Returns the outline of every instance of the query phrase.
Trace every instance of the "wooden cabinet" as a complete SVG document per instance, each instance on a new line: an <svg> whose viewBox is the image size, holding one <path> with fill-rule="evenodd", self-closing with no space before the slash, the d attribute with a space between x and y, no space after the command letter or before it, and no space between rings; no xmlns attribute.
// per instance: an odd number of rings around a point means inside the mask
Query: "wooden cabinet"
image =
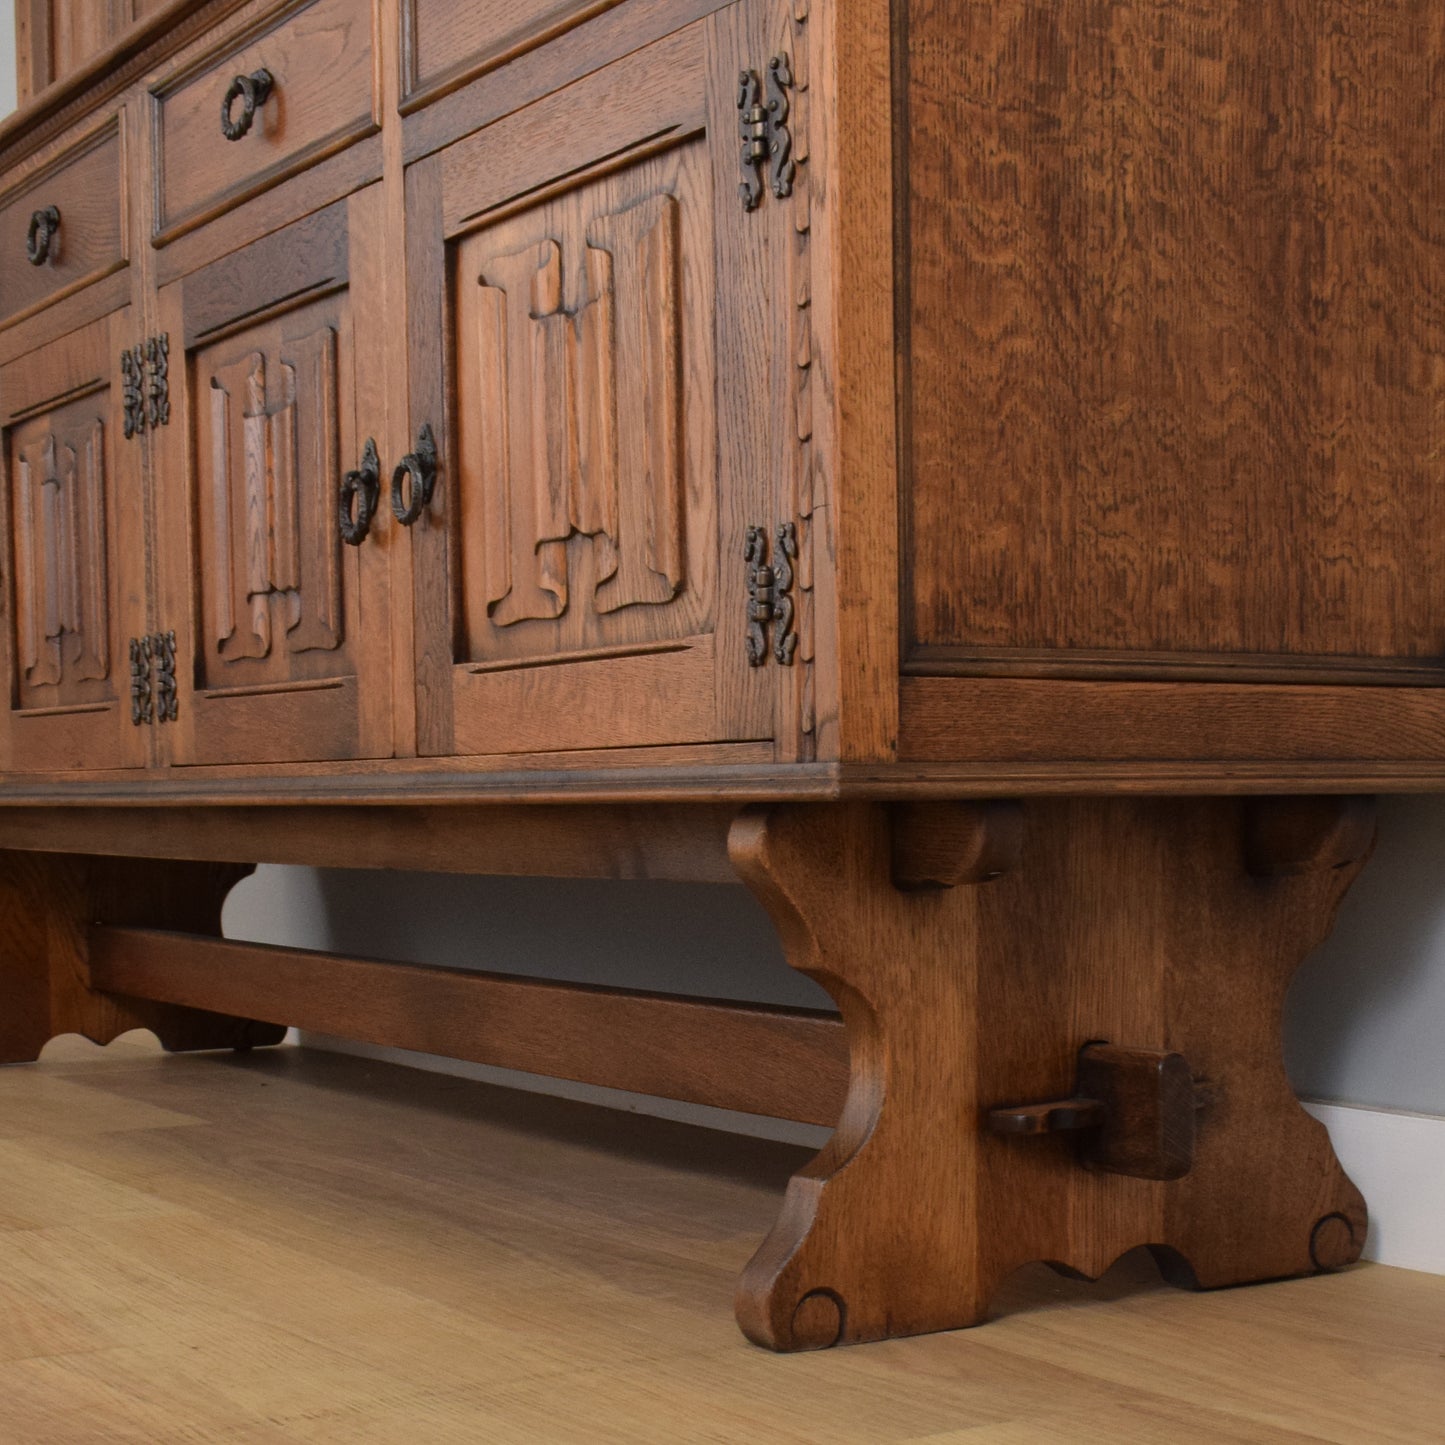
<svg viewBox="0 0 1445 1445"><path fill-rule="evenodd" d="M2 1061L29 1057L63 1028L105 1038L138 1017L181 1045L256 1040L249 1017L744 1108L840 1125L741 1283L738 1316L752 1339L789 1349L976 1323L1011 1270L1040 1258L1092 1275L1143 1242L1178 1276L1207 1286L1329 1269L1359 1255L1364 1205L1287 1087L1272 1034L1292 968L1321 936L1374 841L1370 791L1445 788L1444 220L1436 181L1445 21L1417 0L1058 6L1018 0L128 0L96 7L24 0L22 54L83 68L0 125L0 676L0 984ZM259 862L747 881L771 912L793 963L832 990L842 1017L781 1014L251 949L212 936L232 865Z"/></svg>
<svg viewBox="0 0 1445 1445"><path fill-rule="evenodd" d="M1140 766L1208 786L1252 768L1278 786L1323 764L1347 776L1432 777L1445 748L1445 520L1435 499L1441 333L1428 279L1445 243L1428 197L1434 23L1394 5L1379 27L1341 4L1319 35L1297 36L1273 2L1247 24L1171 13L1154 43L1005 0L957 16L923 0L852 0L837 14L777 0L598 0L518 4L291 0L232 7L168 0L127 25L111 71L68 100L63 86L0 131L0 364L10 367L130 304L135 346L166 344L175 417L140 443L140 490L117 503L146 542L145 626L176 638L180 720L151 749L159 768L382 762L483 772L562 766L815 769L825 790L925 774L1007 787L1036 766L1108 786ZM343 539L341 488L375 514L358 546ZM1330 106L1318 75L1354 75L1350 54L1370 62Z"/></svg>

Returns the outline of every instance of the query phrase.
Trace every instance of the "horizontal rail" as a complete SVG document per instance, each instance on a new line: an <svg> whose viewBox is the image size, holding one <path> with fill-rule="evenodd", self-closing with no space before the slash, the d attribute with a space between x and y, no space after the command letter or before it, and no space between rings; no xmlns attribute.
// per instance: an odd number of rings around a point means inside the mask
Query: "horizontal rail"
<svg viewBox="0 0 1445 1445"><path fill-rule="evenodd" d="M147 929L95 926L88 937L91 986L104 993L190 1007L546 1076L830 1127L840 1116L847 1084L848 1058L842 1022L836 1015L357 959L326 953Z"/></svg>
<svg viewBox="0 0 1445 1445"><path fill-rule="evenodd" d="M584 807L500 805L438 807L395 804L336 807L177 807L161 809L90 807L0 808L0 848L213 862L266 863L495 875L736 883L727 855L728 830L738 805L599 805Z"/></svg>

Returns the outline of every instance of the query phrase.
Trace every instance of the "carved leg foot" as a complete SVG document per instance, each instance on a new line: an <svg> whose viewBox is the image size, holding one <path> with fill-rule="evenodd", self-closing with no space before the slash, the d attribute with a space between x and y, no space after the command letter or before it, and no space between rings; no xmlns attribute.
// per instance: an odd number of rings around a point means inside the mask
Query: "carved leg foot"
<svg viewBox="0 0 1445 1445"><path fill-rule="evenodd" d="M1020 1266L1040 1259L1093 1279L1129 1248L1150 1244L1172 1280L1210 1286L1307 1273L1353 1261L1364 1239L1365 1205L1334 1157L1325 1131L1298 1106L1282 1067L1279 1029L1285 991L1298 964L1324 937L1373 840L1373 814L1359 800L1119 800L1046 800L1025 805L791 806L752 810L737 821L731 842L736 867L772 913L793 964L828 988L842 1010L851 1045L851 1092L831 1144L790 1186L778 1224L744 1273L738 1293L738 1320L751 1340L778 1350L813 1348L965 1326L980 1322L999 1283Z"/></svg>
<svg viewBox="0 0 1445 1445"><path fill-rule="evenodd" d="M75 1032L103 1045L134 1028L148 1028L172 1051L251 1047L279 1043L285 1029L200 1011L102 995L89 987L86 940L91 923L132 924L219 935L222 904L231 887L252 870L228 865L153 862L0 851L0 1063L33 1062L51 1037Z"/></svg>

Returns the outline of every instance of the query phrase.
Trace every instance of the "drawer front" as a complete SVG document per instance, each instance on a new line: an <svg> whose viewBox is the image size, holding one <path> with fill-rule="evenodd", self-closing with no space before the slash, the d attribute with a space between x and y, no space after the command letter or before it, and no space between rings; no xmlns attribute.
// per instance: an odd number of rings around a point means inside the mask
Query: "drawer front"
<svg viewBox="0 0 1445 1445"><path fill-rule="evenodd" d="M408 109L437 92L459 84L617 5L621 0L476 0L462 5L455 0L404 0L406 97Z"/></svg>
<svg viewBox="0 0 1445 1445"><path fill-rule="evenodd" d="M127 260L122 182L122 149L118 119L112 120L0 199L0 321L11 321L120 268Z"/></svg>
<svg viewBox="0 0 1445 1445"><path fill-rule="evenodd" d="M153 88L158 149L156 239L160 243L218 214L378 128L374 0L315 0L290 11L261 31L251 31L220 54L209 54Z"/></svg>

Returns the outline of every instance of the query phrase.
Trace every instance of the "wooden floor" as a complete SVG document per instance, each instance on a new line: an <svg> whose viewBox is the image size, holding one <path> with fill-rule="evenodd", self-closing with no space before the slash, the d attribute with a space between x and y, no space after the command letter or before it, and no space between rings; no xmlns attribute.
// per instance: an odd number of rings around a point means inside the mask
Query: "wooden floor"
<svg viewBox="0 0 1445 1445"><path fill-rule="evenodd" d="M730 1318L733 1279L767 1225L799 1151L292 1048L254 1055L166 1058L132 1040L104 1051L63 1039L38 1066L0 1071L0 1441L7 1445L97 1442L325 1442L394 1445L692 1442L848 1442L982 1445L1336 1441L1344 1445L1445 1441L1445 1279L1368 1266L1331 1278L1194 1296L1160 1287L1143 1261L1128 1260L1101 1286L1072 1285L1041 1269L1015 1279L1001 1319L974 1331L807 1356L773 1357L745 1344Z"/></svg>

